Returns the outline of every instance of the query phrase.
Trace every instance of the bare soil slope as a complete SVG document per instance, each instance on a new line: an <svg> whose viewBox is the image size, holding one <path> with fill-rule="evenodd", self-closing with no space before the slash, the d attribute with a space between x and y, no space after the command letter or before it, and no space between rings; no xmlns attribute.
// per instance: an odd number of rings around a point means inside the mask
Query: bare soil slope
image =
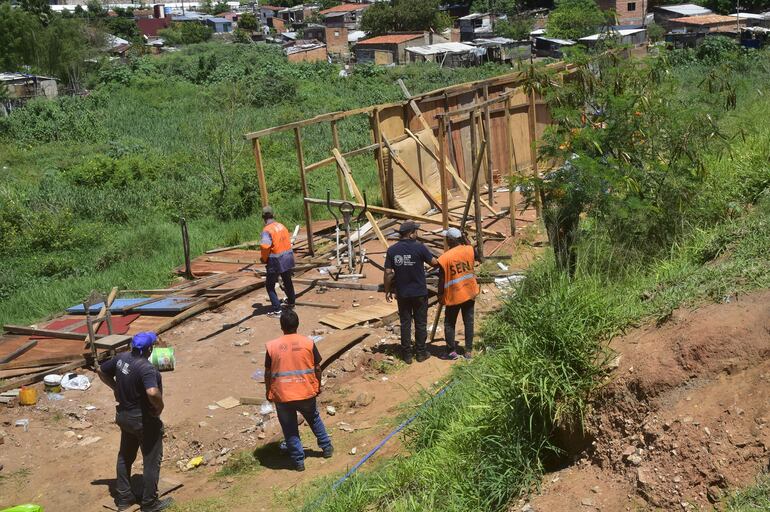
<svg viewBox="0 0 770 512"><path fill-rule="evenodd" d="M649 326L612 341L611 346L619 355L615 369L593 403L594 412L589 414L587 446L566 469L545 476L541 494L528 503L520 502L513 509L544 511L579 510L699 510L717 508L727 489L750 484L761 470L768 466L770 433L770 292L764 292L730 298L727 303L677 311L661 326Z"/></svg>

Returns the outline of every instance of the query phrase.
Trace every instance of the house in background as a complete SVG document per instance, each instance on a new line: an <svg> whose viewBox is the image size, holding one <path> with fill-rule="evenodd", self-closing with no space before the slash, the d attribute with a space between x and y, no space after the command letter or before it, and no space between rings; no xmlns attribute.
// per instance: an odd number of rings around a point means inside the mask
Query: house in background
<svg viewBox="0 0 770 512"><path fill-rule="evenodd" d="M739 33L742 26L745 26L745 22L733 16L726 16L714 14L693 16L669 19L667 23L672 27L672 31L687 33L703 33L718 32Z"/></svg>
<svg viewBox="0 0 770 512"><path fill-rule="evenodd" d="M445 38L432 33L424 33L405 33L389 34L361 40L356 45L354 49L357 63L372 63L381 65L400 64L408 62L407 53L407 48L440 42L447 42Z"/></svg>
<svg viewBox="0 0 770 512"><path fill-rule="evenodd" d="M308 4L301 4L293 7L284 8L277 12L276 17L282 20L286 29L292 30L299 26L303 26L307 23L307 19L311 17L320 8L316 5Z"/></svg>
<svg viewBox="0 0 770 512"><path fill-rule="evenodd" d="M318 12L324 18L324 24L328 27L344 27L350 30L357 30L360 26L364 11L370 6L370 4L358 3L343 4Z"/></svg>
<svg viewBox="0 0 770 512"><path fill-rule="evenodd" d="M615 12L618 27L640 27L644 25L644 21L649 4L649 0L597 0L597 4L603 11L607 11L611 10Z"/></svg>
<svg viewBox="0 0 770 512"><path fill-rule="evenodd" d="M679 4L675 5L664 5L656 6L653 10L654 18L654 22L667 30L671 30L676 27L670 23L670 20L683 17L698 16L713 14L713 11L695 4Z"/></svg>
<svg viewBox="0 0 770 512"><path fill-rule="evenodd" d="M259 20L262 26L266 26L272 28L274 27L273 23L273 19L277 14L280 11L284 9L284 7L275 6L267 5L259 5Z"/></svg>
<svg viewBox="0 0 770 512"><path fill-rule="evenodd" d="M488 13L473 13L458 19L460 34L460 42L472 41L479 38L489 38L494 37L493 29L494 17Z"/></svg>
<svg viewBox="0 0 770 512"><path fill-rule="evenodd" d="M21 106L29 100L37 98L54 98L58 96L58 87L56 78L20 73L9 72L5 73L0 73L0 87L5 88L7 99L0 100L0 115L7 115L15 108Z"/></svg>
<svg viewBox="0 0 770 512"><path fill-rule="evenodd" d="M460 67L473 65L478 51L486 51L481 48L458 42L445 42L435 44L405 48L409 58L409 62L434 62L438 64L442 67Z"/></svg>
<svg viewBox="0 0 770 512"><path fill-rule="evenodd" d="M233 28L233 22L223 17L212 17L205 20L206 25L213 29L215 33L227 33L232 32Z"/></svg>
<svg viewBox="0 0 770 512"><path fill-rule="evenodd" d="M529 40L517 41L512 39L501 37L495 37L491 38L481 38L474 40L471 44L479 48L485 48L486 54L482 56L482 60L497 62L516 62L514 61L529 59L531 55L531 43Z"/></svg>
<svg viewBox="0 0 770 512"><path fill-rule="evenodd" d="M729 16L740 20L742 25L749 26L753 26L766 27L770 26L770 17L761 14L757 14L742 12L738 13L733 13L729 15Z"/></svg>
<svg viewBox="0 0 770 512"><path fill-rule="evenodd" d="M563 58L563 48L573 46L577 43L571 40L549 38L542 36L535 37L534 48L536 56L541 57Z"/></svg>
<svg viewBox="0 0 770 512"><path fill-rule="evenodd" d="M326 61L328 57L326 45L316 40L298 40L292 46L284 47L284 52L290 62L313 62Z"/></svg>
<svg viewBox="0 0 770 512"><path fill-rule="evenodd" d="M156 37L159 30L169 28L171 23L171 17L167 17L163 18L139 18L135 20L139 31L144 37Z"/></svg>

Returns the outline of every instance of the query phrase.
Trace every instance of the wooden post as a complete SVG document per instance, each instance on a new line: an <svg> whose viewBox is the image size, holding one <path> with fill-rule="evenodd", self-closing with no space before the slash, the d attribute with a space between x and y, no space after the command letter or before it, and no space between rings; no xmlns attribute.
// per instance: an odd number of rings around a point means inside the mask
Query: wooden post
<svg viewBox="0 0 770 512"><path fill-rule="evenodd" d="M347 200L347 194L344 182L344 179L342 171L339 165L337 165L338 183L340 193L342 200ZM340 150L338 133L336 121L335 119L330 122L331 128L333 144L333 147Z"/></svg>
<svg viewBox="0 0 770 512"><path fill-rule="evenodd" d="M391 207L391 200L392 178L387 171L383 155L382 138L380 123L379 109L375 109L371 118L374 140L375 143L379 146L375 151L380 179L382 200L385 207Z"/></svg>
<svg viewBox="0 0 770 512"><path fill-rule="evenodd" d="M253 149L260 193L262 207L268 206L269 202L267 187L263 165L259 138L255 138L253 141Z"/></svg>
<svg viewBox="0 0 770 512"><path fill-rule="evenodd" d="M505 105L505 120L506 140L508 167L509 208L511 235L515 236L516 232L515 219L515 187L512 183L514 173L514 169L518 170L515 161L515 151L514 142L512 136L512 125L511 105L512 101L509 95Z"/></svg>
<svg viewBox="0 0 770 512"><path fill-rule="evenodd" d="M485 136L487 143L486 150L487 172L488 200L490 204L494 205L494 191L493 162L491 149L492 145L491 124L490 109L488 104L485 104L484 109L484 113L483 124ZM483 92L485 102L489 101L488 85L484 85Z"/></svg>
<svg viewBox="0 0 770 512"><path fill-rule="evenodd" d="M446 163L446 145L445 141L446 137L446 118L442 117L439 121L439 135L438 139L439 147L439 165L440 179L441 197L442 225L444 230L448 229L448 214L449 210L448 205L448 189ZM445 238L444 243L444 248L447 249L447 243Z"/></svg>
<svg viewBox="0 0 770 512"><path fill-rule="evenodd" d="M295 142L301 181L301 186L303 197L307 197L309 195L307 186L304 159L304 154L302 144L301 129L297 126L294 130L295 134ZM312 214L310 205L304 202L304 211L305 215L308 249L309 255L314 255L313 227L312 226Z"/></svg>
<svg viewBox="0 0 770 512"><path fill-rule="evenodd" d="M471 184L469 192L473 193L475 225L476 227L476 243L479 256L479 261L483 261L483 237L481 233L481 204L479 180L475 178L475 183ZM472 109L470 113L471 131L471 137L472 159L478 158L478 162L479 170L483 160L483 155L479 154L478 149L477 116L477 109ZM489 142L484 142L484 148L485 150Z"/></svg>
<svg viewBox="0 0 770 512"><path fill-rule="evenodd" d="M530 145L530 154L532 169L532 175L535 179L539 177L538 167L537 134L536 104L534 90L529 93L528 104L529 137ZM537 217L542 219L542 205L540 199L540 187L535 180L535 202Z"/></svg>

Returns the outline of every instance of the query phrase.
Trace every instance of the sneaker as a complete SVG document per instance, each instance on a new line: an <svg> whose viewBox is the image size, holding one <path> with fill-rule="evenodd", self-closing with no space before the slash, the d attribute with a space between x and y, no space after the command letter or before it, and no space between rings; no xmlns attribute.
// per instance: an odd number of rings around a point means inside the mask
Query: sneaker
<svg viewBox="0 0 770 512"><path fill-rule="evenodd" d="M296 304L290 303L289 304L288 299L284 298L286 299L281 300L281 307L283 308L290 309L294 309L295 305Z"/></svg>
<svg viewBox="0 0 770 512"><path fill-rule="evenodd" d="M116 508L118 512L123 512L131 509L134 505L134 503L125 503L117 504L116 502Z"/></svg>
<svg viewBox="0 0 770 512"><path fill-rule="evenodd" d="M326 448L323 449L323 458L331 458L334 452L334 449L332 445L331 445Z"/></svg>
<svg viewBox="0 0 770 512"><path fill-rule="evenodd" d="M174 499L170 497L156 500L154 504L149 506L141 506L141 512L159 512L167 509L174 505Z"/></svg>
<svg viewBox="0 0 770 512"><path fill-rule="evenodd" d="M417 362L422 362L430 358L430 354L426 352L424 352L419 354L416 357Z"/></svg>
<svg viewBox="0 0 770 512"><path fill-rule="evenodd" d="M301 463L297 463L294 468L296 471L301 472L305 471L305 466L304 462L299 462Z"/></svg>
<svg viewBox="0 0 770 512"><path fill-rule="evenodd" d="M459 356L456 351L451 351L446 355L446 359L451 360L456 360L460 357Z"/></svg>
<svg viewBox="0 0 770 512"><path fill-rule="evenodd" d="M281 314L281 313L280 309L279 311L271 311L266 314L266 316L276 318L280 318Z"/></svg>
<svg viewBox="0 0 770 512"><path fill-rule="evenodd" d="M463 357L467 360L473 359L472 358L472 352L470 351L466 351L463 355Z"/></svg>

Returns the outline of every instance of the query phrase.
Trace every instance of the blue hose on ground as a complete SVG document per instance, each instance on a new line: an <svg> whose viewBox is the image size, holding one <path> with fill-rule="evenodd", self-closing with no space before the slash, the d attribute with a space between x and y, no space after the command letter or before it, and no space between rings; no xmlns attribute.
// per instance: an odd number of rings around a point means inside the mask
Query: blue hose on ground
<svg viewBox="0 0 770 512"><path fill-rule="evenodd" d="M454 385L454 381L446 385L442 389L421 405L419 409L410 417L403 422L391 432L379 443L371 450L344 475L333 484L331 488L316 499L311 506L312 510L325 499L330 492L334 491L351 476L369 459L391 439L417 418L426 407L435 399L443 395L448 389Z"/></svg>

